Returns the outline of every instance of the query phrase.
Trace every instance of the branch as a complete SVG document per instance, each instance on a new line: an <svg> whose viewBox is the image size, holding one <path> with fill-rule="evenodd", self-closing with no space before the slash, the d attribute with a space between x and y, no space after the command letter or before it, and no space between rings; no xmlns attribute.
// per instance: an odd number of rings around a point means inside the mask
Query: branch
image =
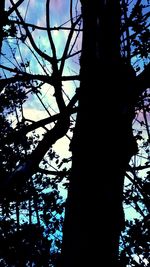
<svg viewBox="0 0 150 267"><path fill-rule="evenodd" d="M54 115L50 117L40 120L36 122L33 122L31 125L23 126L23 128L17 131L16 130L10 134L7 135L7 137L3 138L3 142L6 144L11 144L9 143L17 142L18 144L22 142L22 137L23 137L28 133L32 131L38 129L36 128L44 127L44 126L53 122L56 122L60 117L60 113L55 115ZM77 112L77 107L74 108L73 107L70 113L71 114L73 114Z"/></svg>
<svg viewBox="0 0 150 267"><path fill-rule="evenodd" d="M49 28L50 24L50 0L46 0L46 20L47 32L50 44L51 47L54 60L54 62L57 62L56 51L56 50L53 40L52 36L51 31Z"/></svg>
<svg viewBox="0 0 150 267"><path fill-rule="evenodd" d="M78 23L81 19L81 17L80 15L74 23L72 23L72 27L68 36L68 37L65 47L61 61L60 68L60 73L62 74L64 67L65 62L67 58L67 55L71 41L73 36L74 30L74 29Z"/></svg>
<svg viewBox="0 0 150 267"><path fill-rule="evenodd" d="M73 57L81 53L83 51L81 50L78 51L71 54L69 53L66 57L66 59ZM59 60L58 58L58 62L60 62L62 60L62 56Z"/></svg>
<svg viewBox="0 0 150 267"><path fill-rule="evenodd" d="M55 81L54 77L46 75L34 74L32 74L18 70L19 69L14 69L1 65L0 64L0 68L4 69L10 72L16 73L17 74L13 77L2 79L0 79L0 93L6 85L17 82L18 81L25 81L38 80L49 84L53 86ZM71 76L61 76L61 81L65 81L80 80L80 76L78 75L73 75Z"/></svg>
<svg viewBox="0 0 150 267"><path fill-rule="evenodd" d="M17 8L16 8L14 3L13 0L10 0L11 3L14 8L15 11L17 15L22 23L22 25L23 25L26 32L26 34L29 39L32 46L39 55L40 56L49 62L52 63L53 61L52 57L49 56L40 50L37 46L27 26L19 12Z"/></svg>
<svg viewBox="0 0 150 267"><path fill-rule="evenodd" d="M12 22L18 25L18 24L20 25L24 25L25 24L26 26L32 28L32 30L38 29L36 30L42 30L47 31L48 28L50 31L58 31L63 30L70 31L71 28L69 27L61 26L47 27L49 28L41 26L40 26L30 23L24 22L24 24L21 22L22 21L18 21L14 19L9 19L8 22L12 23ZM83 32L83 29L81 29L75 28L74 31L78 31Z"/></svg>
<svg viewBox="0 0 150 267"><path fill-rule="evenodd" d="M66 106L65 103L62 92L62 85L60 72L58 71L57 58L56 53L56 49L53 40L51 32L49 29L50 23L50 0L46 0L46 16L47 32L49 40L49 41L51 48L53 57L51 58L53 59L51 63L52 63L52 67L53 71L52 75L54 79L54 84L55 94L57 104L60 111L60 112L64 110Z"/></svg>
<svg viewBox="0 0 150 267"><path fill-rule="evenodd" d="M44 138L41 140L35 149L28 157L27 161L24 163L18 166L14 172L5 179L4 184L0 187L4 189L2 190L7 192L5 193L8 194L8 191L13 190L14 186L20 185L20 188L17 188L19 194L19 191L25 183L32 175L38 171L39 164L43 158L46 153L52 145L66 134L69 128L70 124L70 114L71 110L75 103L77 98L76 94L70 101L70 102L66 108L63 113L61 113L57 122L53 128L45 134Z"/></svg>
<svg viewBox="0 0 150 267"><path fill-rule="evenodd" d="M149 203L149 199L147 195L148 194L145 194L142 188L142 183L135 177L135 173L133 173L134 177L133 179L126 171L125 177L126 176L133 184L133 186L134 184L139 191L143 197L144 203L148 211L150 212Z"/></svg>
<svg viewBox="0 0 150 267"><path fill-rule="evenodd" d="M20 0L12 6L8 11L5 12L7 12L7 16L11 15L12 12L16 10L19 6L20 5L22 4L24 0Z"/></svg>
<svg viewBox="0 0 150 267"><path fill-rule="evenodd" d="M73 25L73 2L74 1L70 0L70 17L71 25Z"/></svg>
<svg viewBox="0 0 150 267"><path fill-rule="evenodd" d="M4 37L3 34L3 26L9 23L8 17L14 10L16 8L25 0L20 0L14 5L15 6L11 8L7 11L5 11L5 0L1 0L0 3L0 19L1 17L0 26L0 54L1 52L3 37Z"/></svg>
<svg viewBox="0 0 150 267"><path fill-rule="evenodd" d="M139 95L143 93L141 92L143 92L148 88L150 88L150 62L141 73L137 76L137 80L136 84L138 91Z"/></svg>
<svg viewBox="0 0 150 267"><path fill-rule="evenodd" d="M70 172L68 171L54 171L43 169L39 167L38 169L38 173L39 172L43 174L50 175L58 176L61 177L59 176L63 177L67 175L69 175Z"/></svg>
<svg viewBox="0 0 150 267"><path fill-rule="evenodd" d="M150 168L150 165L140 166L133 166L133 167L129 165L127 171L131 171L131 172L145 169Z"/></svg>

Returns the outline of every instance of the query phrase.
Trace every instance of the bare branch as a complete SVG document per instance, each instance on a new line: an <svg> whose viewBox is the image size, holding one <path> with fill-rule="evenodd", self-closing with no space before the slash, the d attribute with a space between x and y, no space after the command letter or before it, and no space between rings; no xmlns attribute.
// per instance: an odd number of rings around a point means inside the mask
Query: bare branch
<svg viewBox="0 0 150 267"><path fill-rule="evenodd" d="M43 169L39 167L38 169L38 173L39 172L43 174L50 175L58 176L61 177L59 176L63 177L70 174L69 173L68 171L55 171L44 169Z"/></svg>
<svg viewBox="0 0 150 267"><path fill-rule="evenodd" d="M70 113L75 102L76 102L77 96L74 96L70 101L69 105L66 108L63 113L60 114L56 124L55 125L51 130L46 133L33 152L28 157L27 161L23 164L20 165L11 175L6 178L3 185L2 186L5 190L9 190L13 189L13 185L18 183L18 179L22 178L22 186L26 180L30 178L33 174L37 172L39 164L50 147L58 140L64 136L67 132L69 128L70 124Z"/></svg>
<svg viewBox="0 0 150 267"><path fill-rule="evenodd" d="M29 39L31 44L37 53L46 60L51 63L53 62L52 57L49 56L40 50L37 46L34 40L33 39L32 35L23 19L18 10L15 6L14 2L12 1L14 0L10 0L11 3L14 8L17 15L22 23L23 26L26 32L26 34Z"/></svg>
<svg viewBox="0 0 150 267"><path fill-rule="evenodd" d="M62 74L64 67L65 62L67 57L67 55L71 41L74 33L74 29L75 27L81 19L81 16L79 16L76 21L72 24L72 27L68 36L68 37L65 48L63 54L60 67L60 73Z"/></svg>
<svg viewBox="0 0 150 267"><path fill-rule="evenodd" d="M127 172L128 171L133 171L131 172L135 171L142 170L150 168L150 165L143 165L145 166L139 165L141 166L135 166L131 167L133 166L128 166Z"/></svg>
<svg viewBox="0 0 150 267"><path fill-rule="evenodd" d="M17 74L13 77L12 77L5 79L0 79L0 93L6 85L17 82L18 81L25 81L38 80L49 84L53 86L54 86L55 82L55 81L54 77L46 75L35 74L31 74L26 72L21 71L17 69L13 69L2 65L0 65L0 68L4 69L11 72L15 73ZM73 75L71 76L61 76L61 81L67 81L80 80L80 76L78 75Z"/></svg>
<svg viewBox="0 0 150 267"><path fill-rule="evenodd" d="M24 23L27 27L31 27L33 29L31 30L36 30L36 29L38 30L47 31L48 28L50 31L58 31L63 30L70 31L71 29L71 27L60 26L48 27L44 27L30 23L25 22L23 23L20 21L13 19L9 19L8 22L12 23L12 22L18 25L24 25ZM82 29L75 28L74 31L78 31L82 32L84 30Z"/></svg>
<svg viewBox="0 0 150 267"><path fill-rule="evenodd" d="M134 178L133 178L126 172L125 176L130 180L128 181L131 181L136 187L140 193L143 197L144 203L148 211L150 212L149 203L149 199L148 197L142 189L142 184L139 180L139 179L136 178L135 173L134 174Z"/></svg>
<svg viewBox="0 0 150 267"><path fill-rule="evenodd" d="M58 107L60 111L63 111L66 105L65 106L65 102L63 98L62 89L62 85L60 72L58 71L57 60L56 51L55 47L51 33L50 29L49 31L50 21L50 0L47 0L46 3L46 17L47 31L50 44L52 51L53 56L52 59L52 66L53 72L52 74L54 81L55 95Z"/></svg>
<svg viewBox="0 0 150 267"><path fill-rule="evenodd" d="M23 2L25 0L20 0L12 6L7 12L7 16L11 15L11 13L17 9Z"/></svg>
<svg viewBox="0 0 150 267"><path fill-rule="evenodd" d="M74 1L70 0L70 14L71 26L73 26L73 10L72 12L73 6L73 2Z"/></svg>
<svg viewBox="0 0 150 267"><path fill-rule="evenodd" d="M56 51L52 36L50 29L49 30L50 24L50 0L47 0L46 3L46 17L47 31L50 44L51 47L54 60L54 62L58 63L57 62Z"/></svg>
<svg viewBox="0 0 150 267"><path fill-rule="evenodd" d="M136 84L138 91L139 96L142 92L143 92L148 88L150 88L150 62L141 73L137 76L137 80Z"/></svg>
<svg viewBox="0 0 150 267"><path fill-rule="evenodd" d="M4 138L3 141L5 144L9 144L15 142L20 143L22 141L22 137L26 135L28 133L32 131L38 129L36 128L44 127L44 126L53 122L55 122L59 119L60 115L60 113L57 114L52 116L38 121L26 126L23 126L23 128L17 131L16 130L12 133L7 135L8 136ZM70 114L73 114L77 112L77 108L72 108L72 111L71 109Z"/></svg>

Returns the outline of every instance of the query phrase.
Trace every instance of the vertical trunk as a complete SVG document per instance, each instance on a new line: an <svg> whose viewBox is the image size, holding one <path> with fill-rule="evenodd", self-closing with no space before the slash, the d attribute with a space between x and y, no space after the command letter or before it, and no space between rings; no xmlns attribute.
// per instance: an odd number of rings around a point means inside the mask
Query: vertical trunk
<svg viewBox="0 0 150 267"><path fill-rule="evenodd" d="M120 57L120 6L118 0L96 1L93 4L89 1L82 0L83 24L83 42L81 62L81 81L79 101L79 109L74 137L72 143L73 162L65 216L63 246L62 247L62 262L61 267L80 267L86 266L86 261L91 266L104 266L118 267L118 257L119 237L123 221L122 201L124 172L133 151L134 143L132 136L132 104L130 109L127 100L126 89L129 85L126 77L127 71L121 62Z"/></svg>
<svg viewBox="0 0 150 267"><path fill-rule="evenodd" d="M3 33L2 35L3 31L3 22L4 12L5 4L5 0L1 0L0 3L0 55L1 53L2 44L3 38Z"/></svg>

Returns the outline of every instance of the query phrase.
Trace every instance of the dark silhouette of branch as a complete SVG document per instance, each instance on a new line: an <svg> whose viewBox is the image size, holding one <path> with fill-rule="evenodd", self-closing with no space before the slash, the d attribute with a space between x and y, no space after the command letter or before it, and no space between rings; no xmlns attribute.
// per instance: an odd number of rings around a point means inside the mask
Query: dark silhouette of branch
<svg viewBox="0 0 150 267"><path fill-rule="evenodd" d="M150 62L146 67L145 65L145 69L137 76L137 84L136 82L137 92L139 96L142 92L148 88L150 88Z"/></svg>
<svg viewBox="0 0 150 267"><path fill-rule="evenodd" d="M145 205L149 213L150 211L149 202L149 198L145 192L143 191L142 186L142 182L138 180L134 172L132 173L134 176L134 178L133 178L126 172L125 176L134 184L139 191L142 196L143 196L144 202Z"/></svg>
<svg viewBox="0 0 150 267"><path fill-rule="evenodd" d="M73 57L76 55L81 54L82 51L80 50L71 54L69 53L70 54L66 56L66 59ZM62 60L62 56L59 60L58 58L58 62Z"/></svg>
<svg viewBox="0 0 150 267"><path fill-rule="evenodd" d="M65 177L65 176L69 175L69 172L67 171L53 171L45 169L43 169L39 167L37 171L43 174L50 175Z"/></svg>
<svg viewBox="0 0 150 267"><path fill-rule="evenodd" d="M16 73L16 75L12 77L6 79L0 79L0 91L2 91L5 86L9 84L14 83L18 81L26 81L37 80L50 84L50 85L54 86L55 82L55 80L53 76L44 75L36 74L32 74L18 70L19 69L14 69L1 65L0 64L0 68L4 69L13 73ZM80 80L80 79L79 75L74 75L70 76L62 76L60 77L61 81L65 81Z"/></svg>
<svg viewBox="0 0 150 267"><path fill-rule="evenodd" d="M54 43L52 36L51 31L49 27L50 27L50 0L46 0L46 20L47 32L50 44L50 48L51 46L54 61L52 61L57 63L56 49Z"/></svg>
<svg viewBox="0 0 150 267"><path fill-rule="evenodd" d="M8 133L7 137L4 138L3 141L5 144L9 144L13 142L21 143L20 142L22 141L22 137L26 135L28 133L32 131L38 129L36 128L44 127L46 125L57 121L61 115L60 113L55 115L54 115L50 117L40 120L36 122L33 122L31 125L23 126L23 128L19 130L15 130L10 134ZM70 114L73 114L77 112L77 107L71 109Z"/></svg>
<svg viewBox="0 0 150 267"><path fill-rule="evenodd" d="M7 16L10 16L12 12L16 10L23 2L25 0L20 0L12 6L6 13L7 13Z"/></svg>
<svg viewBox="0 0 150 267"><path fill-rule="evenodd" d="M73 2L74 1L70 0L70 15L71 27L73 24Z"/></svg>
<svg viewBox="0 0 150 267"><path fill-rule="evenodd" d="M17 186L19 191L19 185L21 189L24 184L33 174L37 172L40 163L46 153L52 145L66 134L69 128L70 124L70 113L73 107L77 100L77 95L75 95L70 101L63 113L61 113L57 122L53 128L47 132L46 133L43 138L38 144L36 148L34 150L28 157L27 161L19 165L11 175L8 175L5 180L1 187L6 193L6 194L11 190L13 190L14 186Z"/></svg>
<svg viewBox="0 0 150 267"><path fill-rule="evenodd" d="M146 112L146 108L144 104L144 100L142 99L141 98L143 113L143 117L145 121L145 125L146 129L149 142L150 142L150 134L149 123Z"/></svg>
<svg viewBox="0 0 150 267"><path fill-rule="evenodd" d="M24 22L25 23L27 27L31 27L33 29L31 30L36 30L36 29L38 30L47 31L48 28L50 31L58 31L63 30L70 31L71 28L69 27L61 26L47 27L49 28L41 26L30 23ZM23 25L23 23L22 22L11 18L11 19L8 20L8 22L12 23L12 22L18 25ZM82 32L84 30L82 29L75 28L74 31L75 31L79 32L78 31Z"/></svg>
<svg viewBox="0 0 150 267"><path fill-rule="evenodd" d="M128 166L128 169L126 170L130 171L134 171L143 170L149 168L150 168L150 165L144 165L146 166L139 165L141 166L135 166L131 167L133 166Z"/></svg>
<svg viewBox="0 0 150 267"><path fill-rule="evenodd" d="M12 7L7 11L5 11L5 0L1 0L0 3L0 18L1 16L0 25L0 54L1 52L3 37L3 26L7 24L9 22L8 17L17 7L18 9L18 6L25 0L19 0L18 2L14 4L14 7Z"/></svg>
<svg viewBox="0 0 150 267"><path fill-rule="evenodd" d="M18 10L15 6L15 5L13 1L14 0L10 0L11 3L14 8L15 11L18 17L22 23L23 26L26 32L26 35L29 39L32 46L39 55L40 56L44 59L51 63L53 62L53 61L52 57L49 56L40 50L37 46L32 36L32 35L23 19Z"/></svg>
<svg viewBox="0 0 150 267"><path fill-rule="evenodd" d="M61 57L60 72L62 74L64 67L65 62L67 58L67 55L71 41L73 36L74 30L74 29L78 23L81 19L81 17L80 15L74 23L72 23L72 26L69 34L68 37L65 48L63 54L62 59Z"/></svg>

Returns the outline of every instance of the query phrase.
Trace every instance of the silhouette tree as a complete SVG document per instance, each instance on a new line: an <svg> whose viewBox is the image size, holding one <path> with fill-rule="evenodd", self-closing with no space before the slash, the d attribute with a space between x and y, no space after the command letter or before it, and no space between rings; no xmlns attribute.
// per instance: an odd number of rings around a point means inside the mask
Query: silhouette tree
<svg viewBox="0 0 150 267"><path fill-rule="evenodd" d="M119 251L119 239L121 230L124 228L124 218L122 206L123 198L123 189L125 172L132 156L137 153L137 147L135 139L132 132L132 124L135 114L135 106L141 93L146 87L139 88L138 81L134 71L129 63L129 50L122 60L120 48L120 42L121 34L120 30L121 22L121 10L119 1L96 1L92 6L90 1L81 1L83 18L83 38L81 62L81 79L79 99L79 108L75 130L72 143L73 162L65 217L63 247L62 252L62 266L81 266L85 265L87 260L89 265L100 265L106 263L107 266L121 266L118 259ZM132 11L132 16L136 8L139 8L136 17L141 10L138 5L142 1L137 1ZM100 151L101 157L97 156L97 151ZM99 244L94 245L97 239ZM90 211L94 216L89 216ZM130 36L126 34L126 38Z"/></svg>
<svg viewBox="0 0 150 267"><path fill-rule="evenodd" d="M5 19L2 31L4 35L1 59L0 101L1 105L1 130L0 134L1 164L1 182L0 191L1 213L2 222L0 226L1 238L5 245L0 252L2 266L31 266L35 264L39 266L52 266L69 267L85 265L87 260L92 265L100 264L106 259L108 266L122 266L135 263L134 254L140 256L140 261L148 259L147 238L149 198L148 192L149 184L149 153L148 149L149 139L149 124L148 120L149 102L149 69L148 58L149 52L148 39L148 19L149 13L141 1L134 1L130 6L128 1L122 1L120 6L119 1L96 1L92 7L90 1L81 0L81 12L79 1L70 1L67 16L66 22L62 21L55 25L51 25L54 9L54 2L49 0L42 2L41 9L45 18L45 25L41 25L42 17L40 22L30 20L32 7L29 1L22 0L16 2L10 0L4 13ZM64 136L69 140L72 153L72 169L70 174L70 154L64 158L60 157L54 150L53 145ZM124 215L122 205L123 199L125 206L132 205L138 213L142 216L141 220L130 221L124 222ZM61 185L67 189L69 183L68 198L66 204L63 233L62 256L60 256L64 210L64 201L59 193ZM32 118L36 109L42 110L42 118L36 121ZM125 175L128 181L123 192L124 179ZM57 41L60 37L64 39L60 47ZM28 116L28 109L31 113L33 104L35 106L32 115ZM73 132L75 122L75 113L77 113L76 127ZM23 260L18 256L25 251ZM139 72L142 67L142 71L137 77L135 71ZM135 244L135 240L139 243L140 250ZM81 55L81 37L83 31L83 35ZM135 126L134 133L132 129L133 120ZM148 171L143 177L142 170ZM30 235L34 231L35 239ZM135 62L135 57L141 60ZM130 158L136 154L130 163ZM71 85L72 80L76 86ZM145 156L145 160L140 159ZM120 233L125 228L125 232Z"/></svg>

